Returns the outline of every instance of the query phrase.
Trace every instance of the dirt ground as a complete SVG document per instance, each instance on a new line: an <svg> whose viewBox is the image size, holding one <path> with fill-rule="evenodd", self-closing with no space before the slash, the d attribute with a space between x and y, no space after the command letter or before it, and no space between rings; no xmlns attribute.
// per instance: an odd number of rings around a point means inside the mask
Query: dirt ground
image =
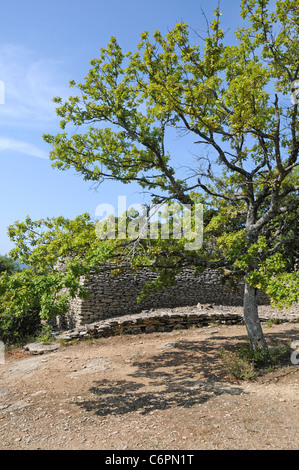
<svg viewBox="0 0 299 470"><path fill-rule="evenodd" d="M270 371L253 381L236 381L230 379L226 374L219 351L232 345L246 342L246 331L244 326L211 325L202 328L170 332L120 336L80 342L62 346L56 351L41 355L32 355L21 350L15 350L13 354L8 354L4 364L0 366L0 450L101 450L299 450L299 365L290 365L278 370ZM284 323L270 326L262 325L268 343L275 341L289 342L299 339L299 323Z"/></svg>

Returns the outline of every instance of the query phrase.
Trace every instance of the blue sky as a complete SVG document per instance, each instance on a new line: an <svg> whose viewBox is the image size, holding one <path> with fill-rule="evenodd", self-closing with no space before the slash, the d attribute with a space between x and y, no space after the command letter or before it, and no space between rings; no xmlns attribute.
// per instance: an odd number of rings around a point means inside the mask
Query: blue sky
<svg viewBox="0 0 299 470"><path fill-rule="evenodd" d="M53 0L49 2L33 0L10 2L1 2L0 79L5 88L5 102L0 105L0 166L1 170L0 189L1 210L0 227L0 254L8 253L13 246L7 235L7 226L17 220L22 221L28 214L34 219L61 215L72 218L84 212L94 215L98 205L104 203L116 204L118 195L126 195L128 204L142 202L142 195L136 186L106 182L95 192L90 185L72 170L64 172L52 168L48 156L50 149L42 140L43 133L59 133L59 122L52 99L55 95L66 98L74 92L68 88L69 79L82 81L90 67L90 60L99 56L99 49L107 44L111 36L116 36L124 50L133 50L139 41L139 34L146 30L151 33L158 29L164 34L179 21L187 22L194 29L206 29L201 7L210 19L213 11L217 6L219 0L153 0L149 2L132 0L87 0L83 1L71 0ZM224 29L232 28L229 33L233 41L233 32L240 24L239 12L240 0L221 0L220 5L223 15ZM182 163L184 159L184 149L180 148Z"/></svg>

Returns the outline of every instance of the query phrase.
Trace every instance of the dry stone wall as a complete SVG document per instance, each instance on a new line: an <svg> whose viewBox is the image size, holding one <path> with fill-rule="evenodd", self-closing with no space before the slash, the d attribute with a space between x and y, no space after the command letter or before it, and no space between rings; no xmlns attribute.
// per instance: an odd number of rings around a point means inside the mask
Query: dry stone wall
<svg viewBox="0 0 299 470"><path fill-rule="evenodd" d="M94 323L78 326L69 331L65 331L57 335L57 339L68 341L87 338L97 338L128 334L137 334L159 332L169 332L173 330L180 330L192 328L198 328L210 325L211 323L215 324L229 324L231 325L244 323L243 316L235 313L214 311L202 310L195 307L193 310L184 312L168 311L160 311L149 312L143 311L141 313L126 315L98 321ZM36 355L41 348L40 343L37 348L35 342L26 346L26 349L31 349Z"/></svg>
<svg viewBox="0 0 299 470"><path fill-rule="evenodd" d="M176 276L176 285L168 287L162 291L150 294L144 302L137 304L137 297L145 283L156 278L157 274L149 270L143 270L133 274L129 269L119 276L114 276L107 268L99 273L91 273L89 280L82 278L81 282L88 288L90 295L89 299L85 300L77 298L70 303L69 313L60 323L62 327L72 328L97 322L110 318L133 314L146 310L161 308L171 308L197 305L199 303L211 303L215 305L237 306L243 304L243 283L238 283L234 289L225 284L223 275L216 271L209 269L197 276L194 275L194 270L189 267ZM264 293L259 292L259 304L269 304L268 298Z"/></svg>

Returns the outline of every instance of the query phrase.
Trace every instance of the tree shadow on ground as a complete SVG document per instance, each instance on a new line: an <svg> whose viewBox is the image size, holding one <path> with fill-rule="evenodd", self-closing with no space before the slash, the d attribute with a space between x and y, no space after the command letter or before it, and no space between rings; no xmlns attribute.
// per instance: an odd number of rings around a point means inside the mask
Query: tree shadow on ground
<svg viewBox="0 0 299 470"><path fill-rule="evenodd" d="M143 415L156 410L163 410L175 407L189 408L197 404L201 404L216 396L223 394L238 395L243 393L243 388L238 384L231 382L225 378L219 355L219 345L223 337L214 338L210 340L200 341L187 341L181 340L168 344L165 349L144 359L135 360L131 365L134 370L118 380L103 379L95 382L93 387L89 390L93 397L88 400L77 402L79 406L100 416L115 415L121 415L136 411ZM215 348L215 339L218 344L218 348Z"/></svg>
<svg viewBox="0 0 299 470"><path fill-rule="evenodd" d="M89 390L92 396L89 400L77 402L77 405L100 416L121 415L136 411L143 415L156 410L163 410L178 407L190 408L197 404L202 404L215 397L223 394L236 395L244 393L244 389L240 383L231 381L227 378L219 352L221 348L227 350L248 342L246 335L227 337L213 334L209 339L181 340L170 342L158 347L153 353L145 358L137 358L131 364L133 371L126 375L124 374L117 380L107 378L95 382L93 387ZM269 343L294 339L298 339L298 328L285 333L272 333L268 331L266 336Z"/></svg>

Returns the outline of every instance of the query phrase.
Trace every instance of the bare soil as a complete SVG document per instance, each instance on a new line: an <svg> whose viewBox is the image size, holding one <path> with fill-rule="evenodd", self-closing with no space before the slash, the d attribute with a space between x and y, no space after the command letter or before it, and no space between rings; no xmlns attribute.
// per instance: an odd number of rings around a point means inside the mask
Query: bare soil
<svg viewBox="0 0 299 470"><path fill-rule="evenodd" d="M299 366L290 364L280 368L265 372L252 381L239 381L228 378L219 351L247 342L245 326L210 325L209 327L172 332L119 336L61 346L57 351L35 356L18 349L6 356L5 364L0 365L0 450L27 450L200 450L297 450L299 446ZM268 344L280 342L288 343L299 338L299 323L283 323L270 326L262 325Z"/></svg>

